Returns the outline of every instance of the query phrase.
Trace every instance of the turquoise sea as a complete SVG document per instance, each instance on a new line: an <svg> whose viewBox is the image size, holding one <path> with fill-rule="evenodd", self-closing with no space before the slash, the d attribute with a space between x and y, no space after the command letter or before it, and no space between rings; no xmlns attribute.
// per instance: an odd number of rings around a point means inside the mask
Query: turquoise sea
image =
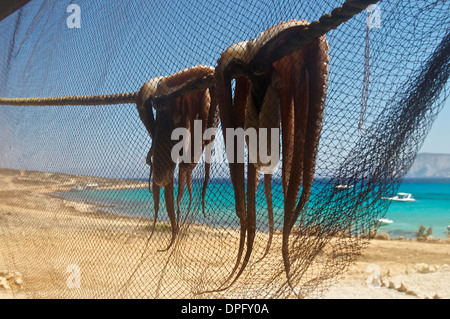
<svg viewBox="0 0 450 319"><path fill-rule="evenodd" d="M436 238L445 238L447 227L450 223L450 179L405 179L397 192L411 193L417 201L413 202L407 202L383 201L378 207L389 205L384 217L393 221L391 225L381 226L380 232L385 231L393 238L402 236L415 239L415 234L421 224L427 228L432 227L432 236ZM70 200L81 201L97 205L104 213L153 219L154 214L152 197L147 188L108 190L89 189L57 193L53 195ZM234 195L232 187L227 180L212 180L208 187L206 202L206 216L204 216L201 207L201 184L195 184L192 204L188 215L184 214L192 222L200 223L222 227L238 227L238 221L234 209ZM258 217L257 226L262 230L267 229L267 208L262 186L258 188L257 205ZM272 186L274 196L273 201L275 213L275 225L282 225L282 210L283 204L281 186L274 181ZM316 183L316 193L311 195L310 201L323 202L323 195L329 194L330 184L324 183ZM161 192L160 212L157 220L167 220L164 197ZM185 190L180 206L186 213L189 200L187 190ZM332 207L340 206L335 216L339 215L348 210L346 205L351 205L351 199L348 204L336 205ZM337 195L347 199L357 198L357 189L353 193ZM321 222L314 211L310 218ZM383 194L388 197L395 194ZM332 212L333 208L326 209Z"/></svg>
<svg viewBox="0 0 450 319"><path fill-rule="evenodd" d="M446 238L446 233L447 225L450 225L450 179L446 178L440 179L405 179L399 188L399 192L411 193L417 202L392 202L386 214L386 218L393 220L393 224L381 227L381 228L394 237L404 236L405 237L414 237L414 233L418 230L420 224L427 228L432 227L433 232L432 236L436 238Z"/></svg>

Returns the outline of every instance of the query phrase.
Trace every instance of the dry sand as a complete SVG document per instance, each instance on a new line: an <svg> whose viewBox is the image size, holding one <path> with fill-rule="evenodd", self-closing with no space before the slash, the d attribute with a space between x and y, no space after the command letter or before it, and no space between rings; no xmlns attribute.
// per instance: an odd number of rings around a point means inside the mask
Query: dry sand
<svg viewBox="0 0 450 319"><path fill-rule="evenodd" d="M0 170L0 298L68 298L112 296L107 292L127 283L129 273L123 270L135 264L140 252L125 249L139 243L144 244L147 237L141 236L142 230L148 229L148 220L121 218L98 213L96 207L84 203L72 202L50 196L51 192L68 190L74 185L98 184L99 188L114 188L146 187L145 183L58 174L7 170ZM374 239L345 273L323 294L321 298L387 298L392 299L415 298L450 298L450 243L449 239L423 241L394 239L386 240ZM145 269L135 274L135 290L139 296L153 296L159 285L159 297L171 296L171 292L179 292L190 287L180 287L177 282L162 285L147 283L149 272L156 273L165 269L162 254L150 255L151 262ZM69 269L64 267L72 264L81 265L81 269L89 269L89 276L83 274L84 295L80 295L79 291L67 289ZM190 276L205 263L199 256L198 260L182 261L181 272ZM201 238L208 232L204 229L197 232L194 226L194 235L190 237L189 248L203 245ZM8 279L12 289L2 289L2 278ZM215 251L209 251L211 262L208 269L214 266ZM147 295L146 291L154 289L151 293ZM193 250L191 257L198 253ZM132 233L136 236L124 236ZM162 246L155 245L155 250ZM218 246L218 251L225 248Z"/></svg>

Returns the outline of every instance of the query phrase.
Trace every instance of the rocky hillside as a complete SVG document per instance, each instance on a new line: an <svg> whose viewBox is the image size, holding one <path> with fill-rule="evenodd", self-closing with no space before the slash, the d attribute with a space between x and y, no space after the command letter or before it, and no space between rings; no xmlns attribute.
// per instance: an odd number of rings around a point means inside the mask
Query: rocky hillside
<svg viewBox="0 0 450 319"><path fill-rule="evenodd" d="M419 153L417 156L415 161L411 168L406 177L423 178L421 177L430 178L450 178L450 154L441 154L423 153Z"/></svg>

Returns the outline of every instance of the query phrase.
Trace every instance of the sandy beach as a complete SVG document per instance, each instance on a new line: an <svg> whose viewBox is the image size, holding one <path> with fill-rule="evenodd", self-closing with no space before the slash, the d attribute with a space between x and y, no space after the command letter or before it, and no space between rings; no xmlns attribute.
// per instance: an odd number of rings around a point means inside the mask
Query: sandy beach
<svg viewBox="0 0 450 319"><path fill-rule="evenodd" d="M207 228L191 227L183 245L173 251L173 260L169 265L166 253L155 253L169 240L169 234L160 223L154 241L147 241L149 221L141 218L131 218L109 215L99 212L99 208L85 203L69 201L49 195L57 191L68 191L75 185L95 184L99 189L118 188L146 187L146 183L81 176L0 169L0 298L79 298L112 297L119 298L152 297L169 298L203 285L199 270L204 274L215 269L217 275L222 271L218 261L232 263L232 257L227 261L214 257L227 247L217 234ZM424 241L401 239L372 239L353 264L326 289L320 294L319 298L378 298L399 299L450 298L450 239L431 239ZM167 278L174 278L172 282L151 281L149 275L165 271ZM77 287L77 271L81 273L82 290ZM205 265L202 253L211 256L209 265ZM253 278L252 290L258 288L258 282ZM232 231L228 231L227 236L237 236ZM129 270L139 269L132 274L132 282ZM207 247L204 238L208 238ZM264 268L260 272L264 277ZM142 262L144 254L146 262Z"/></svg>

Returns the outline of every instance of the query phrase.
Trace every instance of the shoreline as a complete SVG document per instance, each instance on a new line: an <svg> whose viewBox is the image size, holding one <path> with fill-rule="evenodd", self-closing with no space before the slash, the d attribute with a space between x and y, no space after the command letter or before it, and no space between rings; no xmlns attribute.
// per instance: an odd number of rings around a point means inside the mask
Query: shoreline
<svg viewBox="0 0 450 319"><path fill-rule="evenodd" d="M65 189L48 195L71 202L82 209L86 210L88 206L92 208L101 211L106 214L115 214L121 216L133 218L136 217L126 207L122 207L116 204L104 203L100 201L96 204L94 200L87 202L85 200L77 198L76 193L83 190L94 191L122 190L125 189L139 189L144 191L148 191L148 181L130 180L124 180L118 185L106 185L93 188L85 188L81 190ZM404 228L404 225L399 228L395 228L396 224L392 225L384 225L378 228L377 234L382 236L385 238L387 235L390 239L407 240L416 240L417 238L416 234L422 224L420 223L415 224L411 222L408 228ZM442 231L443 227L439 227L437 232L436 230L428 237L428 241L435 241L449 238L448 232ZM107 210L110 208L117 208L117 210L112 212ZM433 226L428 226L425 224L426 228L436 228ZM75 194L75 198L71 198L70 194ZM142 218L146 218L152 220L150 217L139 217ZM267 232L268 228L260 231ZM386 211L386 216L389 214Z"/></svg>

